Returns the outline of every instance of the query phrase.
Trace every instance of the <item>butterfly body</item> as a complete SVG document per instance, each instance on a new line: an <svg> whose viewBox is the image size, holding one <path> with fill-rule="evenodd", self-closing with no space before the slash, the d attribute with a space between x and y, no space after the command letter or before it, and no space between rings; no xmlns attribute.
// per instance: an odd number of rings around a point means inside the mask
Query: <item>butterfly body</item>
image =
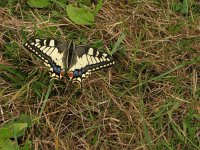
<svg viewBox="0 0 200 150"><path fill-rule="evenodd" d="M91 72L112 66L115 63L111 55L98 51L97 49L85 46L76 46L73 41L72 43L71 41L68 45L66 43L62 42L52 39L31 39L24 43L24 47L28 50L34 54L39 58L44 61L44 63L49 69L50 73L52 77L61 78L67 75L68 78L73 81L77 81L81 83L83 79L87 78L91 73Z"/></svg>

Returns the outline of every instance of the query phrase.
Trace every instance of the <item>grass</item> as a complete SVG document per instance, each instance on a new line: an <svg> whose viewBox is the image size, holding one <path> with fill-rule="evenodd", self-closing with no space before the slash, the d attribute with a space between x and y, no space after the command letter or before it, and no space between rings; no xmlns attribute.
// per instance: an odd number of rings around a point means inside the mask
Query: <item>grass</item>
<svg viewBox="0 0 200 150"><path fill-rule="evenodd" d="M14 133L14 140L10 139L9 144L17 143L22 147L27 141L31 143L33 149L57 149L61 150L74 149L133 149L137 150L148 149L183 149L198 150L200 145L199 129L200 125L199 105L200 95L200 32L200 4L196 1L179 2L174 0L160 1L144 1L129 1L127 5L126 2L104 1L103 5L95 18L94 26L77 25L68 19L63 5L54 3L43 9L32 9L25 2L9 1L9 3L0 2L0 102L0 131L12 123L14 127L17 122L27 123L27 130L22 134ZM68 42L73 39L77 44L95 45L103 51L112 53L116 61L116 65L112 68L93 73L83 84L84 89L81 94L79 85L64 81L58 81L50 80L47 68L34 56L22 48L24 41L33 35L37 37L50 37ZM0 147L2 141L0 135ZM22 120L20 116L25 116Z"/></svg>

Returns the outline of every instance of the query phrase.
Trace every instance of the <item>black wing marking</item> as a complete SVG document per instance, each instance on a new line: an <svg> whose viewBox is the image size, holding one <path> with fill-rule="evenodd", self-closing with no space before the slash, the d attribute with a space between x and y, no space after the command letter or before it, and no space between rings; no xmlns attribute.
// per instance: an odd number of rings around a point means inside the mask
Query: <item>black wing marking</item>
<svg viewBox="0 0 200 150"><path fill-rule="evenodd" d="M94 71L109 67L113 66L115 63L112 56L109 55L105 53L101 52L96 49L88 47L83 46L79 46L75 48L76 54L76 63L72 65L69 69L69 71L73 72L73 76L74 75L72 80L75 81L82 82L82 79L84 79Z"/></svg>
<svg viewBox="0 0 200 150"><path fill-rule="evenodd" d="M67 52L68 47L65 43L57 41L58 40L50 39L33 39L33 38L24 43L24 47L28 50L34 54L39 58L44 61L46 66L50 68L51 76L54 77L60 78L60 74L64 67L63 64L63 59L62 61L63 56L63 52L66 50Z"/></svg>

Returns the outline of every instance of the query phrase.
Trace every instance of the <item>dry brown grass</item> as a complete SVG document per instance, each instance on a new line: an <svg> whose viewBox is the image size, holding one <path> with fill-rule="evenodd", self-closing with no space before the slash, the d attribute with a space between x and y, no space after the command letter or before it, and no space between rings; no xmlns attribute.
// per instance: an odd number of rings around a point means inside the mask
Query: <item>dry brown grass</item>
<svg viewBox="0 0 200 150"><path fill-rule="evenodd" d="M23 4L14 6L18 11L10 11L10 8L0 8L0 63L18 71L14 74L0 67L0 125L16 118L23 114L29 115L38 120L21 140L31 139L34 149L71 149L182 149L198 149L199 143L199 129L198 125L200 112L199 105L200 90L199 88L200 80L199 76L200 72L200 14L191 12L187 17L171 9L171 1L162 2L146 1L144 0L140 2L129 2L129 4L113 1L106 1L103 6L96 19L95 25L93 28L75 25L66 17L62 16L54 21L49 21L55 16L48 11L33 9L25 10ZM114 54L117 64L110 70L102 71L92 75L84 83L84 89L82 93L79 92L79 87L74 84L69 83L57 82L53 85L47 101L44 99L49 85L48 80L48 74L44 74L45 68L32 56L22 48L23 39L22 28L27 34L27 38L36 33L45 33L44 36L49 36L68 41L72 37L79 42L82 40L90 43L94 43L100 39L103 41L105 49L109 49L118 40L122 33L126 32L127 35L117 52ZM17 43L18 47L8 49L5 45L13 44ZM41 108L45 102L45 106L40 117ZM26 78L22 79L15 75L20 74ZM194 129L194 134L190 129Z"/></svg>

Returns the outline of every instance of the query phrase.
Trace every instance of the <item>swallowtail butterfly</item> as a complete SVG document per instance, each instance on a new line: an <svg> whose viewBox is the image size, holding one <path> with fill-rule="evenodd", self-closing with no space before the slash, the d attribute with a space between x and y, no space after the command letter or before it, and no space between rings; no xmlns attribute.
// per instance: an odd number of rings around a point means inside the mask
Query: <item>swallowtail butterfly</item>
<svg viewBox="0 0 200 150"><path fill-rule="evenodd" d="M39 58L44 61L44 63L49 69L49 71L52 77L60 79L60 78L65 77L64 76L68 78L72 81L78 81L82 86L82 80L84 79L94 71L98 70L112 66L115 62L114 63L113 57L105 53L98 51L97 49L85 46L77 46L73 43L75 42L71 42L67 45L66 43L56 40L52 39L35 39L31 38L31 39L24 43L24 47L28 50L34 54Z"/></svg>

